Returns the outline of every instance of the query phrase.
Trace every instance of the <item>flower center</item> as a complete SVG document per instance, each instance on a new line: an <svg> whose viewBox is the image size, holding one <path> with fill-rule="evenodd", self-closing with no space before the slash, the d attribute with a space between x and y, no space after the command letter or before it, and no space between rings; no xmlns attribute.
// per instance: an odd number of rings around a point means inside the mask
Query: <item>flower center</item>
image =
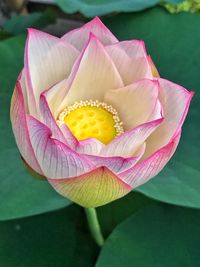
<svg viewBox="0 0 200 267"><path fill-rule="evenodd" d="M73 105L66 108L62 111L58 117L58 123L60 124L65 123L69 128L74 135L78 140L83 140L89 138L95 138L102 142L102 143L107 144L113 140L117 136L124 132L122 125L122 123L119 118L117 111L111 106L101 102L97 101L90 100L86 101L75 102Z"/></svg>

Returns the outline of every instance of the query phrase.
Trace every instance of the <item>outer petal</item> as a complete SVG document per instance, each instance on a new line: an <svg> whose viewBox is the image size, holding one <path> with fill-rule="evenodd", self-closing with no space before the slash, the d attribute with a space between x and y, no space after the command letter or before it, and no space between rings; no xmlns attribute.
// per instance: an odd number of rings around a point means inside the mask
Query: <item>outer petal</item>
<svg viewBox="0 0 200 267"><path fill-rule="evenodd" d="M83 174L92 170L95 166L82 156L73 151L63 143L57 140L52 138L52 134L50 130L43 124L31 116L27 116L28 130L29 128L31 142L37 159L45 176L49 178L66 178L75 177Z"/></svg>
<svg viewBox="0 0 200 267"><path fill-rule="evenodd" d="M127 183L133 188L134 188L146 182L150 179L155 176L160 172L170 159L174 153L179 142L181 134L181 132L179 132L167 145L157 151L152 155L150 157L143 161L138 163L133 167L124 172L120 173L119 176L123 181Z"/></svg>
<svg viewBox="0 0 200 267"><path fill-rule="evenodd" d="M150 134L160 125L164 118L160 118L160 119L143 124L126 132L122 134L118 137L116 138L110 143L101 150L101 155L108 156L114 156L129 157L135 154L140 147L145 141Z"/></svg>
<svg viewBox="0 0 200 267"><path fill-rule="evenodd" d="M66 34L62 37L63 40L71 44L79 50L81 50L85 45L89 37L90 32L92 32L96 35L103 45L113 44L119 41L117 39L110 31L101 21L98 17L97 17L92 20L86 24L79 28L71 31Z"/></svg>
<svg viewBox="0 0 200 267"><path fill-rule="evenodd" d="M153 153L158 149L167 144L176 133L180 130L183 123L187 114L191 99L192 99L193 93L188 91L182 87L169 81L163 79L159 79L160 87L160 98L162 106L165 119L158 129L151 135L147 141L147 148L143 157L146 158Z"/></svg>
<svg viewBox="0 0 200 267"><path fill-rule="evenodd" d="M131 84L132 83L138 80L144 79L145 78L152 79L153 77L151 70L151 67L149 63L148 58L146 51L145 46L143 41L135 40L131 41L126 41L117 43L106 47L106 51L108 52L116 66L122 78L125 85Z"/></svg>
<svg viewBox="0 0 200 267"><path fill-rule="evenodd" d="M102 45L95 36L91 33L88 43L85 48L80 57L76 63L69 78L71 81L71 87L60 108L60 111L67 106L72 104L76 101L85 100L89 100L89 99L102 101L104 96L105 92L110 89L115 89L123 86L123 83L119 74L114 64L107 53Z"/></svg>
<svg viewBox="0 0 200 267"><path fill-rule="evenodd" d="M48 179L51 184L57 192L84 207L95 207L100 206L122 197L128 193L132 188L122 181L110 171L106 167L102 167L83 175L76 178L66 179Z"/></svg>
<svg viewBox="0 0 200 267"><path fill-rule="evenodd" d="M28 91L28 95L30 106L30 112L35 115L35 109L33 101L33 95L35 99L36 110L37 110L39 99L40 93L54 84L68 76L70 72L76 58L77 58L78 54L77 50L69 44L62 41L58 38L50 35L46 33L33 29L29 29L28 34L25 51L25 67L27 78Z"/></svg>
<svg viewBox="0 0 200 267"><path fill-rule="evenodd" d="M109 90L105 95L104 99L105 103L111 104L118 112L120 118L123 122L124 130L128 130L148 121L149 116L150 116L155 108L156 103L158 98L158 92L159 86L157 81L147 80L141 80L123 88L115 90ZM160 112L157 116L160 117Z"/></svg>
<svg viewBox="0 0 200 267"><path fill-rule="evenodd" d="M124 157L114 156L107 157L103 156L99 156L87 155L88 158L93 162L94 162L97 167L105 166L106 167L110 170L116 174L120 172L122 172L128 169L136 164L142 156L145 150L145 144L143 144L137 153L137 155L133 157L123 158Z"/></svg>
<svg viewBox="0 0 200 267"><path fill-rule="evenodd" d="M42 175L43 173L39 165L34 153L30 140L27 126L25 110L24 102L21 85L19 80L18 80L12 97L10 114L13 131L17 145L23 158L26 162L33 169L38 173Z"/></svg>

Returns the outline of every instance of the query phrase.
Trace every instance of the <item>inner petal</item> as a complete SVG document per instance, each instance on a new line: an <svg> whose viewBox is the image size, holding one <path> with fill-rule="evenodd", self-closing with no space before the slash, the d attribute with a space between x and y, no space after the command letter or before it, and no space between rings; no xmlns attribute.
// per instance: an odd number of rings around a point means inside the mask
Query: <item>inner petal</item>
<svg viewBox="0 0 200 267"><path fill-rule="evenodd" d="M102 142L102 143L107 144L111 142L115 137L123 133L122 123L119 118L117 111L111 106L99 101L87 100L89 101L84 101L76 102L72 105L67 107L61 112L58 118L58 123L60 124L65 123L69 128L75 137L79 140L84 140L90 138L95 138Z"/></svg>

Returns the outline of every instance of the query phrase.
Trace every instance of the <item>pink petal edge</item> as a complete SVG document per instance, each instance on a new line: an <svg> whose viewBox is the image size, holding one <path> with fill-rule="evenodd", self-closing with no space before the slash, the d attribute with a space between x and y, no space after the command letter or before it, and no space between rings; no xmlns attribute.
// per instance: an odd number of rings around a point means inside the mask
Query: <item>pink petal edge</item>
<svg viewBox="0 0 200 267"><path fill-rule="evenodd" d="M28 115L27 116L27 123L30 136L31 143L37 159L45 176L49 178L64 178L74 177L78 176L95 169L95 165L91 163L88 159L72 150L66 145L58 140L57 140L52 137L52 133L50 129L45 125L33 117Z"/></svg>
<svg viewBox="0 0 200 267"><path fill-rule="evenodd" d="M173 155L176 149L180 139L181 135L181 130L169 143L160 149L158 150L149 157L146 159L138 163L133 167L119 174L119 177L133 188L135 188L145 183L152 178L158 174L164 167Z"/></svg>
<svg viewBox="0 0 200 267"><path fill-rule="evenodd" d="M38 118L39 118L38 109L39 95L40 97L41 92L45 90L54 84L61 80L65 78L69 75L72 66L79 53L73 46L64 42L60 39L47 33L32 28L28 28L28 35L25 48L24 66L26 75L27 87L27 91L29 102L30 108L30 114Z"/></svg>
<svg viewBox="0 0 200 267"><path fill-rule="evenodd" d="M95 100L103 101L103 97L106 91L106 90L119 88L124 86L121 78L115 66L110 57L101 43L96 36L91 32L89 38L85 46L80 55L77 59L72 69L71 73L69 77L69 86L70 88L67 95L64 99L59 108L59 111L61 111L67 106L72 104L76 101L92 99ZM93 73L92 78L87 72ZM91 58L96 59L91 62Z"/></svg>
<svg viewBox="0 0 200 267"><path fill-rule="evenodd" d="M136 81L143 79L153 79L152 71L151 70L151 66L149 63L148 56L146 50L144 41L140 40L132 40L128 41L122 41L105 47L106 50L109 54L117 68L122 78L125 85L128 85Z"/></svg>
<svg viewBox="0 0 200 267"><path fill-rule="evenodd" d="M132 167L139 161L143 154L145 150L145 142L136 154L138 155L126 158L118 156L107 156L90 155L86 155L97 167L101 167L103 166L107 168L111 171L116 174L124 171Z"/></svg>
<svg viewBox="0 0 200 267"><path fill-rule="evenodd" d="M104 45L106 45L118 42L117 38L112 34L110 30L106 27L98 17L95 17L94 19L85 24L81 27L73 30L65 34L62 38L66 42L70 43L78 49L81 50L85 45L89 36L90 32L93 32L98 38L102 43Z"/></svg>
<svg viewBox="0 0 200 267"><path fill-rule="evenodd" d="M43 175L43 173L37 160L34 153L33 148L31 144L27 125L25 109L23 95L20 80L20 76L18 80L17 80L15 89L12 97L11 104L10 115L12 126L13 131L17 145L21 154L23 158L30 167L34 170L41 175Z"/></svg>
<svg viewBox="0 0 200 267"><path fill-rule="evenodd" d="M164 119L163 117L160 118L140 125L122 134L118 137L116 138L104 148L102 149L101 154L101 155L108 156L117 156L128 157L132 156L145 141L152 132L161 124Z"/></svg>

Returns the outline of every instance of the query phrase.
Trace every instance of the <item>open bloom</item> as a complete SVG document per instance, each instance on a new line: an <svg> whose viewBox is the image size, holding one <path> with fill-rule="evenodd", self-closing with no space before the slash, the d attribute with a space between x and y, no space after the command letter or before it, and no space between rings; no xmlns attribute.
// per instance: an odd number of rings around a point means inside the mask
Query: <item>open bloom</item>
<svg viewBox="0 0 200 267"><path fill-rule="evenodd" d="M124 196L134 188L146 182L160 172L169 160L175 151L180 138L182 126L193 94L182 87L169 81L160 78L151 58L147 55L143 41L135 40L119 42L115 36L107 29L99 19L95 18L80 28L65 34L61 39L34 29L29 29L25 52L24 67L16 84L12 99L11 110L11 118L14 135L21 154L25 162L36 172L45 177L57 192L64 196L85 207L94 207L102 205Z"/></svg>

